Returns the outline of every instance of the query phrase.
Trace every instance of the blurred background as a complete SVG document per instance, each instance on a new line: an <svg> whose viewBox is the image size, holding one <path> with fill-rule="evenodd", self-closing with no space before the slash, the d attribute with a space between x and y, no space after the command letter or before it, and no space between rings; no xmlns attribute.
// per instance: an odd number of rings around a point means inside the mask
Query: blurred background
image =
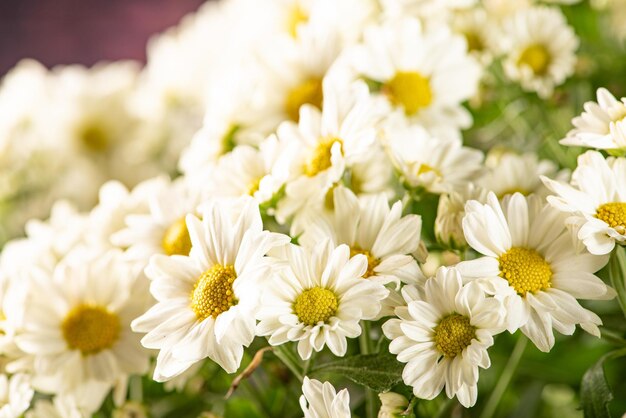
<svg viewBox="0 0 626 418"><path fill-rule="evenodd" d="M101 60L133 59L145 61L146 42L151 35L177 23L184 15L197 9L204 0L108 0L104 2L100 0L0 0L0 76L4 74L22 58L34 58L49 67L59 64L81 63L89 66Z"/></svg>

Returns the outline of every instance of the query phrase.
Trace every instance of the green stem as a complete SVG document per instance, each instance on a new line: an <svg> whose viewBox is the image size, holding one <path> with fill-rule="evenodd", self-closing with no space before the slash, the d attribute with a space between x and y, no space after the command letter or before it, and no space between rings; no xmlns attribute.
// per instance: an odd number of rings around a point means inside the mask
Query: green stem
<svg viewBox="0 0 626 418"><path fill-rule="evenodd" d="M435 414L435 418L442 418L451 416L450 411L451 409L456 403L454 398L447 398L444 402L440 407L436 415Z"/></svg>
<svg viewBox="0 0 626 418"><path fill-rule="evenodd" d="M303 371L301 367L302 361L295 355L287 344L282 344L273 348L273 353L285 364L298 380L303 381L304 377Z"/></svg>
<svg viewBox="0 0 626 418"><path fill-rule="evenodd" d="M359 337L360 354L372 354L374 350L370 334L370 323L366 321L361 321L362 334ZM378 402L377 395L372 389L366 389L365 396L366 418L376 418L378 411Z"/></svg>
<svg viewBox="0 0 626 418"><path fill-rule="evenodd" d="M143 392L141 376L131 376L129 382L129 395L130 399L139 403L142 403L143 399Z"/></svg>
<svg viewBox="0 0 626 418"><path fill-rule="evenodd" d="M492 418L496 410L503 395L512 379L526 347L528 339L524 335L520 334L518 338L512 353L505 367L480 416L480 418Z"/></svg>
<svg viewBox="0 0 626 418"><path fill-rule="evenodd" d="M626 283L625 279L626 269L626 250L617 244L609 262L609 275L612 287L614 288L617 293L617 300L625 316L626 316Z"/></svg>

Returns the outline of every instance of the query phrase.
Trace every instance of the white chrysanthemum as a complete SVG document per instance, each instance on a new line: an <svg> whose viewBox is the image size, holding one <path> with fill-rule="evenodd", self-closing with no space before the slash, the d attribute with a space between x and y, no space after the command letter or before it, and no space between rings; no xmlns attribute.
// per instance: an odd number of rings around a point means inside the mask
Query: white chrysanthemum
<svg viewBox="0 0 626 418"><path fill-rule="evenodd" d="M407 408L409 404L408 399L402 395L394 392L384 392L378 394L381 404L377 418L402 418L404 412Z"/></svg>
<svg viewBox="0 0 626 418"><path fill-rule="evenodd" d="M498 26L494 20L490 18L484 9L480 8L475 8L464 12L455 14L451 24L454 32L464 36L467 43L468 51L473 56L485 67L492 63L493 58L497 51L497 40L500 35Z"/></svg>
<svg viewBox="0 0 626 418"><path fill-rule="evenodd" d="M114 385L123 385L129 374L142 374L147 372L149 355L139 342L140 337L131 331L129 322L146 309L145 287L141 281L135 281L134 268L122 260L121 255L115 249L101 255L77 249L75 255L55 269L52 275L39 269L33 269L29 274L30 288L22 326L16 338L17 346L31 358L36 387L40 390L51 393L72 393L80 390L91 380L108 388ZM25 364L25 359L21 359L18 363Z"/></svg>
<svg viewBox="0 0 626 418"><path fill-rule="evenodd" d="M362 278L367 273L367 259L362 253L350 258L350 248L344 244L334 248L329 241L323 241L313 249L290 245L284 248L283 260L277 261L275 267L276 273L263 290L261 306L257 317L260 321L257 327L257 335L268 336L270 345L280 345L290 341L298 341L298 352L302 359L310 358L312 351L320 352L326 344L337 357L345 355L347 348L347 337L354 338L361 334L360 320L375 319L381 308L381 301L388 295L388 290L376 283Z"/></svg>
<svg viewBox="0 0 626 418"><path fill-rule="evenodd" d="M131 213L125 216L125 222L127 227L112 234L111 241L121 248L126 248L125 254L129 259L147 262L153 254L180 255L188 255L191 248L191 243L185 222L185 216L190 213L196 214L200 199L197 192L193 191L182 177L176 181L172 182L163 181L158 183L150 194L145 197L149 213Z"/></svg>
<svg viewBox="0 0 626 418"><path fill-rule="evenodd" d="M358 80L347 87L342 87L328 80L324 84L324 102L322 112L309 105L302 106L298 125L287 121L280 125L277 132L282 152L276 164L280 170L288 170L289 178L285 188L285 197L279 203L277 210L277 219L283 223L307 204L312 197L323 195L343 176L345 167L360 162L377 138L377 124L388 109L383 101L371 97L366 84Z"/></svg>
<svg viewBox="0 0 626 418"><path fill-rule="evenodd" d="M550 178L561 177L565 174L569 175L569 173L558 173L558 168L556 164L549 160L539 160L538 156L534 153L526 153L521 155L510 152L501 153L497 152L490 152L487 157L485 163L488 171L476 181L477 185L489 191L493 192L500 198L513 193L518 192L524 195L537 194L544 196L549 193L541 181L541 176L546 176Z"/></svg>
<svg viewBox="0 0 626 418"><path fill-rule="evenodd" d="M40 399L35 403L33 408L28 411L25 416L27 418L87 418L89 414L83 413L76 403L73 397L63 396L57 396L50 400L46 400Z"/></svg>
<svg viewBox="0 0 626 418"><path fill-rule="evenodd" d="M609 91L604 88L597 89L597 102L589 101L584 104L585 111L579 116L576 117L571 121L575 128L568 132L567 137L560 141L561 145L574 146L581 146L599 149L614 150L622 150L626 149L626 108L626 98L616 99Z"/></svg>
<svg viewBox="0 0 626 418"><path fill-rule="evenodd" d="M576 61L575 51L580 43L572 28L568 25L562 12L557 8L537 6L519 11L504 22L502 30L503 36L502 50L507 54L503 64L506 73L509 78L520 83L521 87L527 91L533 91L543 98L549 97L552 93L555 86L562 84L566 79L573 74Z"/></svg>
<svg viewBox="0 0 626 418"><path fill-rule="evenodd" d="M5 374L0 374L0 417L5 418L20 418L29 407L34 394L34 391L30 383L30 378L24 374L16 374L10 377Z"/></svg>
<svg viewBox="0 0 626 418"><path fill-rule="evenodd" d="M364 33L364 43L346 51L347 58L358 77L364 77L396 108L413 121L417 122L428 129L444 130L449 136L458 135L459 128L468 128L471 124L471 116L460 104L476 93L480 76L480 67L476 61L468 55L466 43L462 37L451 33L445 25L424 32L418 20L408 18L389 20L382 26L369 26Z"/></svg>
<svg viewBox="0 0 626 418"><path fill-rule="evenodd" d="M331 383L327 382L323 382L305 377L303 383L302 390L303 394L300 398L300 405L304 414L304 418L350 418L351 416L349 401L349 394L347 389L343 389L337 393Z"/></svg>
<svg viewBox="0 0 626 418"><path fill-rule="evenodd" d="M299 236L298 242L303 246L311 248L326 239L330 239L333 246L344 244L349 245L351 255L362 254L367 258L367 269L363 277L382 284L393 283L398 287L403 283L417 283L422 281L423 277L415 259L411 256L418 249L420 241L421 219L418 215L410 214L402 217L402 202L398 201L390 208L387 197L381 194L358 198L351 190L340 186L333 189L333 211L329 213L310 211L304 217L301 224L303 231L292 231L292 235Z"/></svg>
<svg viewBox="0 0 626 418"><path fill-rule="evenodd" d="M388 133L388 139L391 156L398 168L404 180L410 187L423 188L432 193L446 193L466 184L480 173L483 154L478 150L463 146L459 140L453 139L444 140L432 137L427 131L417 125Z"/></svg>
<svg viewBox="0 0 626 418"><path fill-rule="evenodd" d="M217 164L203 175L199 175L190 180L198 183L198 188L202 188L205 196L222 197L238 197L248 195L253 197L261 204L269 201L280 189L286 181L289 173L282 164L276 164L281 152L280 143L274 134L260 143L258 149L247 145L241 145L236 147L228 154L222 157Z"/></svg>
<svg viewBox="0 0 626 418"><path fill-rule="evenodd" d="M126 218L131 215L144 214L149 212L148 201L168 184L168 178L164 176L147 179L130 190L118 181L109 181L102 186L99 191L99 202L89 214L89 233L85 234L85 239L90 245L120 247L114 238L116 233L126 228Z"/></svg>
<svg viewBox="0 0 626 418"><path fill-rule="evenodd" d="M150 291L159 302L132 323L133 331L147 333L142 340L143 346L160 350L154 375L156 381L165 381L179 375L195 363L208 357L231 374L238 369L243 355L243 347L249 345L254 338L255 316L258 303L259 281L265 277L264 256L272 247L289 242L289 237L264 231L257 203L250 197L231 201L221 200L208 201L202 213L202 221L193 215L187 215L186 222L191 242L190 256L174 256L154 255L145 271L152 281Z"/></svg>
<svg viewBox="0 0 626 418"><path fill-rule="evenodd" d="M606 159L599 152L589 151L578 157L578 166L572 175L571 185L543 178L546 185L557 196L549 196L548 201L558 210L572 214L567 221L578 229L577 236L592 254L607 254L612 251L616 243L622 244L626 243L626 158L616 158L610 157Z"/></svg>
<svg viewBox="0 0 626 418"><path fill-rule="evenodd" d="M485 369L491 366L487 350L494 342L493 335L503 331L504 308L497 299L486 296L481 287L473 283L463 285L461 274L454 268L439 267L435 276L426 282L422 298L415 288L403 287L403 295L407 304L396 308L396 314L399 318L390 319L383 326L384 334L392 340L388 350L396 355L399 361L407 363L403 371L403 380L407 385L412 386L415 396L425 399L433 399L441 392L445 384L446 394L451 399L454 395L464 407L469 407L475 404L477 397L477 386L479 367Z"/></svg>
<svg viewBox="0 0 626 418"><path fill-rule="evenodd" d="M463 232L462 221L465 215L465 205L468 200L476 200L482 203L486 202L488 191L469 182L467 185L449 193L441 195L438 203L437 214L434 225L434 230L437 241L448 248L455 249L463 249L467 247L467 243Z"/></svg>
<svg viewBox="0 0 626 418"><path fill-rule="evenodd" d="M594 274L608 262L608 256L598 256L591 254L576 246L565 224L565 216L537 196L525 197L518 193L505 198L501 205L494 193L489 193L487 205L472 200L467 203L463 227L467 241L471 247L484 257L459 263L457 267L467 279L478 279L487 292L502 300L507 311L507 329L511 332L519 329L532 340L539 349L547 353L554 344L553 328L564 335L572 335L577 324L593 335L600 336L598 326L603 323L596 314L582 307L576 299L611 299L616 293Z"/></svg>
<svg viewBox="0 0 626 418"><path fill-rule="evenodd" d="M448 20L456 13L471 9L477 2L477 0L382 0L381 4L384 13L392 17L406 16L408 15L422 19L425 23L434 25L444 23Z"/></svg>

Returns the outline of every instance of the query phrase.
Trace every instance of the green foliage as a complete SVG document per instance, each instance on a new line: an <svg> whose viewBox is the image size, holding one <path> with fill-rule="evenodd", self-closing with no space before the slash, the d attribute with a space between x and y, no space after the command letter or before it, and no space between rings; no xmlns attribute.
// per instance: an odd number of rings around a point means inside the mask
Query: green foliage
<svg viewBox="0 0 626 418"><path fill-rule="evenodd" d="M626 356L626 349L621 349L612 352L604 356L586 372L582 379L581 390L581 400L585 418L610 418L609 404L614 397L606 378L604 370L605 363L611 360L621 357Z"/></svg>

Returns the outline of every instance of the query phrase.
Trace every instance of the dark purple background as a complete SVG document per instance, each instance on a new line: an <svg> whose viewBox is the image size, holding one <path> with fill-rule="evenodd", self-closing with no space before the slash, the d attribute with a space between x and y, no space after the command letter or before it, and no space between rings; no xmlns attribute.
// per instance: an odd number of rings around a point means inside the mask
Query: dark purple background
<svg viewBox="0 0 626 418"><path fill-rule="evenodd" d="M177 23L182 16L197 9L204 0L0 0L0 76L23 58L34 58L49 66L76 63L91 65L101 60L130 59L145 60L145 43L151 35Z"/></svg>

